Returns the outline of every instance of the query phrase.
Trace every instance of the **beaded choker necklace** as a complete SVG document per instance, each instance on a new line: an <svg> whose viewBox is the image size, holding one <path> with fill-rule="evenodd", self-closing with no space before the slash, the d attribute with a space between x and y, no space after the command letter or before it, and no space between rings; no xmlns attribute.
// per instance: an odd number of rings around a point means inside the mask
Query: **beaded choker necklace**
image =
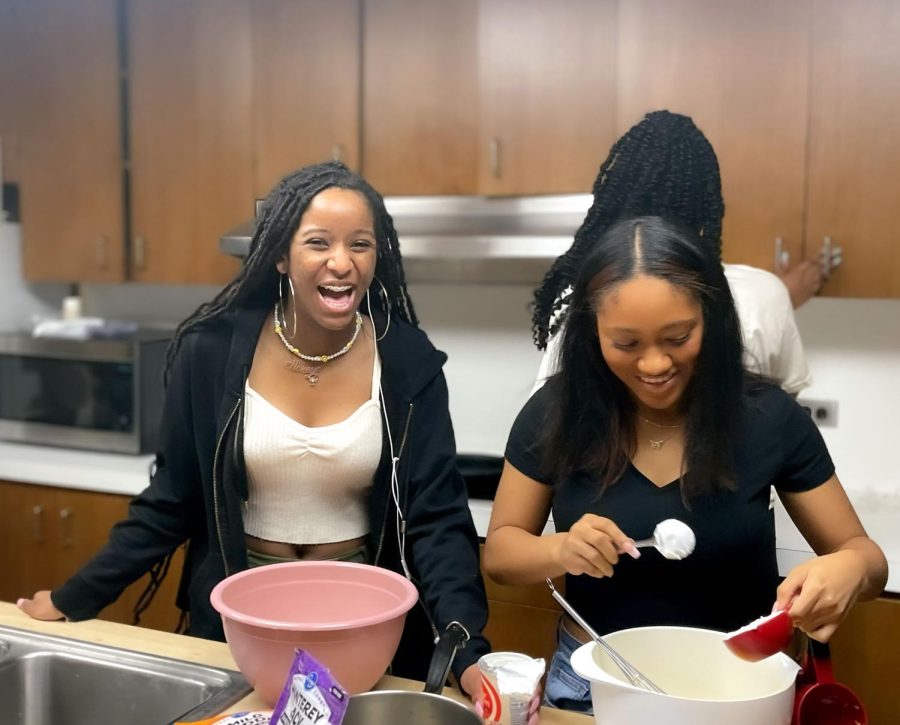
<svg viewBox="0 0 900 725"><path fill-rule="evenodd" d="M286 361L285 366L292 371L302 373L311 387L315 386L319 380L318 372L325 364L347 353L351 348L357 339L362 326L362 319L360 314L357 310L355 317L355 329L349 341L338 351L329 355L308 355L303 353L289 342L284 334L284 324L279 315L279 306L277 302L274 309L273 322L274 331L288 351L297 358L309 362L318 364L310 366L305 366L295 361Z"/></svg>

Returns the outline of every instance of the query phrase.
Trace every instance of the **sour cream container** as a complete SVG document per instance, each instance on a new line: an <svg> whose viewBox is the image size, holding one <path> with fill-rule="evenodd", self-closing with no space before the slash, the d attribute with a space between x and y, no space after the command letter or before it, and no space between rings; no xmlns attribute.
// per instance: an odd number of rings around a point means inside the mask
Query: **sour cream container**
<svg viewBox="0 0 900 725"><path fill-rule="evenodd" d="M483 716L486 725L527 725L529 717L529 707L545 669L545 661L514 652L494 652L481 657L478 662L481 673Z"/></svg>

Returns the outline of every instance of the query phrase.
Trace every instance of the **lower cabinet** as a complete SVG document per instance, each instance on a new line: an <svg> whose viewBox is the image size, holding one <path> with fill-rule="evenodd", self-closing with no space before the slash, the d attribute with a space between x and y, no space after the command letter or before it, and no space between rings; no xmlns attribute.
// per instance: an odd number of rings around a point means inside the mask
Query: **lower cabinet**
<svg viewBox="0 0 900 725"><path fill-rule="evenodd" d="M852 689L861 698L869 716L869 725L894 725L900 722L900 689L897 684L900 667L900 597L891 595L857 605L836 632L831 642L831 654L835 678Z"/></svg>
<svg viewBox="0 0 900 725"><path fill-rule="evenodd" d="M0 578L0 600L15 602L19 597L31 597L34 592L59 586L96 552L106 541L113 525L127 515L129 496L0 481L0 564L3 574ZM141 615L139 625L172 632L178 627L180 612L174 603L183 562L183 548L173 557L168 573L149 608ZM99 619L132 624L134 607L151 579L146 575L126 589L119 599L100 612Z"/></svg>
<svg viewBox="0 0 900 725"><path fill-rule="evenodd" d="M507 586L496 584L484 573L489 609L489 619L485 634L491 643L493 651L513 651L544 658L548 667L556 646L556 633L561 609L551 595L548 587L544 584L525 586ZM564 580L555 580L556 588L564 593Z"/></svg>

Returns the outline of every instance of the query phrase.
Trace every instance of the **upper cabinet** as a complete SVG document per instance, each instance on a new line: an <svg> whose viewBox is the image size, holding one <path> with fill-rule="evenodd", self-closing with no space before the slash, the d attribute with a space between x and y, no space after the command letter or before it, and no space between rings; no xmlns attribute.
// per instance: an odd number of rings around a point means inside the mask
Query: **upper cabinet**
<svg viewBox="0 0 900 725"><path fill-rule="evenodd" d="M237 269L237 262L219 252L217 243L222 231L253 215L252 50L251 9L248 0L127 0L127 28L131 193L131 279L146 282L211 283L228 281Z"/></svg>
<svg viewBox="0 0 900 725"><path fill-rule="evenodd" d="M480 116L479 131L479 189L482 193L500 195L590 191L601 162L615 139L616 3L612 0L561 0L551 3L540 0L480 0L479 55Z"/></svg>
<svg viewBox="0 0 900 725"><path fill-rule="evenodd" d="M24 275L32 281L65 280L108 282L124 280L123 199L120 123L121 103L118 56L116 0L3 0L3 14L16 24L2 32L14 34L18 56L7 70L19 76L14 99L4 98L3 104L17 104L18 132L17 179L20 185Z"/></svg>
<svg viewBox="0 0 900 725"><path fill-rule="evenodd" d="M589 191L600 164L615 136L614 98L615 94L616 13L614 0L563 0L550 4L536 0L463 0L451 3L428 0L368 0L364 15L363 173L385 194L477 194L502 195Z"/></svg>
<svg viewBox="0 0 900 725"><path fill-rule="evenodd" d="M900 152L894 121L900 111L900 9L896 1L768 0L746 3L703 0L190 0L0 0L0 128L12 177L20 183L25 275L32 280L222 283L234 276L238 263L217 251L219 235L252 215L254 205L284 174L310 163L337 157L360 171L385 195L462 194L506 195L587 192L613 141L649 111L664 108L691 115L710 139L720 160L725 206L724 259L774 270L779 259L819 258L824 247L842 248L842 264L831 271L824 293L845 296L900 296L900 252L892 237L898 225Z"/></svg>
<svg viewBox="0 0 900 725"><path fill-rule="evenodd" d="M360 42L361 11L360 0L253 0L253 86L254 134L253 149L255 161L254 190L257 197L263 197L283 175L306 165L331 159L341 160L352 168L358 168L360 152Z"/></svg>
<svg viewBox="0 0 900 725"><path fill-rule="evenodd" d="M16 71L24 55L23 36L21 29L23 24L22 15L26 0L0 0L0 176L3 182L18 182L21 165L20 156L20 139L23 126L21 102L16 102L23 96L24 75Z"/></svg>
<svg viewBox="0 0 900 725"><path fill-rule="evenodd" d="M363 170L368 180L383 194L469 194L477 192L478 176L478 51L477 44L478 0L368 0L365 4L364 33L363 39L365 78L363 93Z"/></svg>
<svg viewBox="0 0 900 725"><path fill-rule="evenodd" d="M620 4L619 33L618 133L624 132L650 110L665 109L690 115L712 143L719 160L725 204L723 258L730 263L742 262L773 271L777 246L797 260L803 252L803 237L809 65L809 4L804 0L761 0L751 3L724 3L719 0L629 0Z"/></svg>
<svg viewBox="0 0 900 725"><path fill-rule="evenodd" d="M849 3L836 0L817 0L813 23L813 44L808 185L807 253L830 246L842 248L843 263L832 271L823 294L850 297L900 297L900 246L897 242L897 231L900 226L900 134L896 131L900 107L900 5L894 0L871 0Z"/></svg>

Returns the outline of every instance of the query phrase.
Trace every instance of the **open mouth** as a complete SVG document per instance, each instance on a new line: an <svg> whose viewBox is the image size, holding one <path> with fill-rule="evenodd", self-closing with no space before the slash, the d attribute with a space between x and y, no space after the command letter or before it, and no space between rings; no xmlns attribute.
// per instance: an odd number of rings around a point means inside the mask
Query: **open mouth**
<svg viewBox="0 0 900 725"><path fill-rule="evenodd" d="M674 379L677 373L673 371L662 376L656 376L652 377L646 376L638 376L638 379L645 385L655 389L661 389L663 388Z"/></svg>
<svg viewBox="0 0 900 725"><path fill-rule="evenodd" d="M327 284L318 286L319 294L325 305L330 309L337 312L344 312L348 310L352 307L354 298L354 285L347 285Z"/></svg>

